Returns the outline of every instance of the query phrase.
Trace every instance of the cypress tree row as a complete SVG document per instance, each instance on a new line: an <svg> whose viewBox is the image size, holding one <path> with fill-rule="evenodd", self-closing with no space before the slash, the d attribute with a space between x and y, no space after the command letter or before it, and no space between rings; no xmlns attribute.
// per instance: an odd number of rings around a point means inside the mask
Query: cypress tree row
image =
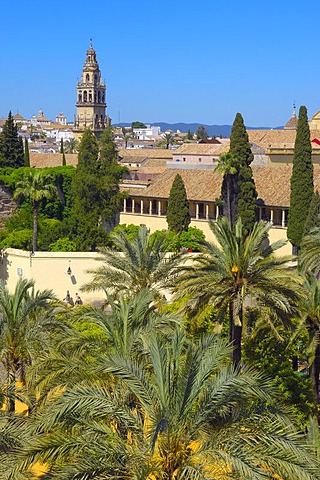
<svg viewBox="0 0 320 480"><path fill-rule="evenodd" d="M185 186L182 178L180 174L177 174L174 179L170 192L168 202L167 213L166 217L168 225L169 230L173 231L179 235L182 231L188 231L188 227L190 223L189 203L187 197Z"/></svg>
<svg viewBox="0 0 320 480"><path fill-rule="evenodd" d="M25 138L24 145L24 164L26 167L30 167L30 158L28 142L27 138Z"/></svg>
<svg viewBox="0 0 320 480"><path fill-rule="evenodd" d="M305 228L306 220L306 212L309 212L310 203L311 203L314 191L313 176L313 167L311 155L312 151L310 137L310 131L308 121L306 106L301 106L299 110L299 115L297 131L294 149L293 164L291 179L291 187L290 202L287 233L288 238L294 247L300 248Z"/></svg>
<svg viewBox="0 0 320 480"><path fill-rule="evenodd" d="M17 127L14 122L14 120L10 111L7 119L4 125L3 130L0 134L0 167L10 167L17 168L21 167L25 165L25 161L23 145L22 140L19 136Z"/></svg>

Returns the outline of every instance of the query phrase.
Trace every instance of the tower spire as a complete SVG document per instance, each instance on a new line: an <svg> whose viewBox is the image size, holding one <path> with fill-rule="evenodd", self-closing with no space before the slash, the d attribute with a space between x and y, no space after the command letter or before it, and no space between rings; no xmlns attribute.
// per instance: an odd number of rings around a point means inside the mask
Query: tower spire
<svg viewBox="0 0 320 480"><path fill-rule="evenodd" d="M74 127L75 136L79 138L85 128L89 127L97 137L109 125L110 120L106 113L106 86L102 79L100 70L95 51L92 46L92 38L90 38L90 46L86 53L86 57L81 77L77 84L77 100L76 104L77 112Z"/></svg>

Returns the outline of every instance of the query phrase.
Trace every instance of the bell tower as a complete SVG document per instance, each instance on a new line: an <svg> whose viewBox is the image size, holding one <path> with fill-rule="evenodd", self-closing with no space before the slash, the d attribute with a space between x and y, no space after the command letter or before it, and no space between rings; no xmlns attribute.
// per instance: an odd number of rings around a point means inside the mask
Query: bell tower
<svg viewBox="0 0 320 480"><path fill-rule="evenodd" d="M90 47L86 53L86 59L83 68L81 79L78 83L76 88L77 92L77 99L76 104L77 112L74 119L74 126L73 130L76 138L80 138L83 132L86 128L90 128L97 137L106 127L110 125L110 120L106 113L106 86L102 80L99 65L96 56L96 52L92 46L92 41L90 41Z"/></svg>

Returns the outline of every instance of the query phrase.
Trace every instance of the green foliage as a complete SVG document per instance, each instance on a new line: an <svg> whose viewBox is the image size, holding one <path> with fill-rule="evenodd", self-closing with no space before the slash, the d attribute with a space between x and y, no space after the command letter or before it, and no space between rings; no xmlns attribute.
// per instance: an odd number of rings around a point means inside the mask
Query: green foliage
<svg viewBox="0 0 320 480"><path fill-rule="evenodd" d="M178 252L180 249L193 251L194 252L198 252L201 250L200 243L205 240L205 236L202 230L196 227L189 227L188 231L184 231L179 234L169 230L158 230L152 233L149 237L154 241L163 241L162 251L167 252Z"/></svg>
<svg viewBox="0 0 320 480"><path fill-rule="evenodd" d="M306 357L306 339L302 336L296 338L294 342L291 342L292 332L279 327L278 332L281 336L281 340L268 330L263 329L245 340L243 349L245 361L259 370L266 373L270 377L275 379L284 401L288 406L294 407L295 414L298 419L301 426L305 425L310 415L315 412L315 407L313 401L313 394L311 382L304 371L294 371L292 364L294 358L298 358L298 363L303 364Z"/></svg>
<svg viewBox="0 0 320 480"><path fill-rule="evenodd" d="M64 238L60 238L55 242L49 245L49 251L56 252L73 252L77 251L76 245L74 241L73 243L68 237L62 237Z"/></svg>
<svg viewBox="0 0 320 480"><path fill-rule="evenodd" d="M188 129L187 135L187 139L189 140L193 140L193 131L192 133L190 129Z"/></svg>
<svg viewBox="0 0 320 480"><path fill-rule="evenodd" d="M254 182L252 170L250 165L253 159L253 154L252 154L247 132L241 114L237 113L233 123L230 140L230 152L237 161L238 163L238 171L235 180L237 183L237 187L235 192L237 208L237 217L241 217L243 225L243 234L246 235L251 231L254 225L256 217L255 213L256 207L257 193Z"/></svg>
<svg viewBox="0 0 320 480"><path fill-rule="evenodd" d="M67 228L64 222L57 219L48 218L41 216L39 219L38 245L38 248L43 251L50 251L50 245L55 242L61 237L65 237L66 228Z"/></svg>
<svg viewBox="0 0 320 480"><path fill-rule="evenodd" d="M200 248L200 243L205 240L205 236L202 230L196 227L190 227L190 225L187 231L182 231L179 237L180 247L189 250L193 250L191 251L196 252L200 251L201 247Z"/></svg>
<svg viewBox="0 0 320 480"><path fill-rule="evenodd" d="M127 238L130 242L132 242L136 236L139 231L139 226L132 224L120 224L115 227L112 231L110 235L110 239L112 243L112 239L113 235L118 235L119 231L124 231Z"/></svg>
<svg viewBox="0 0 320 480"><path fill-rule="evenodd" d="M135 128L146 128L146 126L143 122L137 121L135 121L131 123L131 127L132 129Z"/></svg>
<svg viewBox="0 0 320 480"><path fill-rule="evenodd" d="M40 213L49 218L55 218L61 220L69 217L71 212L72 200L71 186L76 170L73 166L58 166L60 167L46 168L42 169L44 173L49 174L53 179L57 187L58 195L41 203L40 208Z"/></svg>
<svg viewBox="0 0 320 480"><path fill-rule="evenodd" d="M293 166L291 178L291 186L290 203L288 221L287 235L291 243L296 247L300 247L305 228L306 218L306 212L309 212L310 205L312 200L314 191L313 178L313 167L311 154L312 150L310 138L310 130L308 122L307 111L306 106L301 106L299 112L299 117L293 157Z"/></svg>
<svg viewBox="0 0 320 480"><path fill-rule="evenodd" d="M71 184L72 206L69 223L70 228L69 235L76 242L78 250L94 250L99 246L105 245L107 241L107 236L103 228L104 224L113 226L116 222L116 217L120 210L122 195L119 190L119 185L124 169L117 163L117 153L113 142L111 129L107 129L100 135L99 144L90 130L86 130L83 135L79 147L79 164Z"/></svg>
<svg viewBox="0 0 320 480"><path fill-rule="evenodd" d="M196 132L196 136L198 140L203 140L208 138L208 134L205 127L202 125L200 125L197 130Z"/></svg>
<svg viewBox="0 0 320 480"><path fill-rule="evenodd" d="M169 230L174 231L176 233L180 233L188 230L188 227L191 221L189 210L189 203L187 197L185 186L182 178L180 174L177 174L174 179L170 192L168 201L167 214L166 216Z"/></svg>
<svg viewBox="0 0 320 480"><path fill-rule="evenodd" d="M58 195L57 194L57 189L54 183L52 176L43 171L29 171L17 184L14 193L14 198L21 199L28 199L32 205L33 209L33 251L37 251L38 229L38 223L39 209L41 202Z"/></svg>
<svg viewBox="0 0 320 480"><path fill-rule="evenodd" d="M32 243L33 233L32 229L24 229L11 232L0 242L0 248L14 248L26 250L32 250Z"/></svg>
<svg viewBox="0 0 320 480"><path fill-rule="evenodd" d="M22 139L19 138L17 126L15 125L14 120L10 111L7 119L0 134L0 167L10 167L17 168L21 167L25 165L25 160Z"/></svg>
<svg viewBox="0 0 320 480"><path fill-rule="evenodd" d="M306 219L304 230L304 236L309 234L310 233L312 229L320 227L320 195L318 190L313 194L309 209L308 215Z"/></svg>

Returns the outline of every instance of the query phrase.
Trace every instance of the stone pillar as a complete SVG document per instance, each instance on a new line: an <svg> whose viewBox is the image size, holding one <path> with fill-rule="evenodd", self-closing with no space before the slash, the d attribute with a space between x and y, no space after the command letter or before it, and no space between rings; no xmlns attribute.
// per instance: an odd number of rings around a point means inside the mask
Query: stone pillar
<svg viewBox="0 0 320 480"><path fill-rule="evenodd" d="M161 216L161 202L159 199L158 204L158 216Z"/></svg>
<svg viewBox="0 0 320 480"><path fill-rule="evenodd" d="M262 207L259 207L259 222L262 218Z"/></svg>
<svg viewBox="0 0 320 480"><path fill-rule="evenodd" d="M274 213L273 209L270 209L270 222L274 223L273 222Z"/></svg>
<svg viewBox="0 0 320 480"><path fill-rule="evenodd" d="M219 207L220 206L216 205L216 213L215 211L216 215L215 221L216 219L216 222L219 216Z"/></svg>
<svg viewBox="0 0 320 480"><path fill-rule="evenodd" d="M135 213L135 201L133 197L132 200L132 213Z"/></svg>
<svg viewBox="0 0 320 480"><path fill-rule="evenodd" d="M206 220L209 220L209 206L207 203L205 206L205 210L206 214L205 212L206 218Z"/></svg>
<svg viewBox="0 0 320 480"><path fill-rule="evenodd" d="M286 212L283 208L282 210L282 227L285 227L285 216Z"/></svg>
<svg viewBox="0 0 320 480"><path fill-rule="evenodd" d="M199 218L199 205L200 204L196 203L196 220L200 219Z"/></svg>
<svg viewBox="0 0 320 480"><path fill-rule="evenodd" d="M123 205L123 212L126 213L127 209L127 205L126 198L124 198Z"/></svg>
<svg viewBox="0 0 320 480"><path fill-rule="evenodd" d="M149 203L149 215L152 215L152 200L150 200Z"/></svg>
<svg viewBox="0 0 320 480"><path fill-rule="evenodd" d="M143 202L144 204L143 199L141 199L140 204L140 213L143 214L144 213L143 210Z"/></svg>

